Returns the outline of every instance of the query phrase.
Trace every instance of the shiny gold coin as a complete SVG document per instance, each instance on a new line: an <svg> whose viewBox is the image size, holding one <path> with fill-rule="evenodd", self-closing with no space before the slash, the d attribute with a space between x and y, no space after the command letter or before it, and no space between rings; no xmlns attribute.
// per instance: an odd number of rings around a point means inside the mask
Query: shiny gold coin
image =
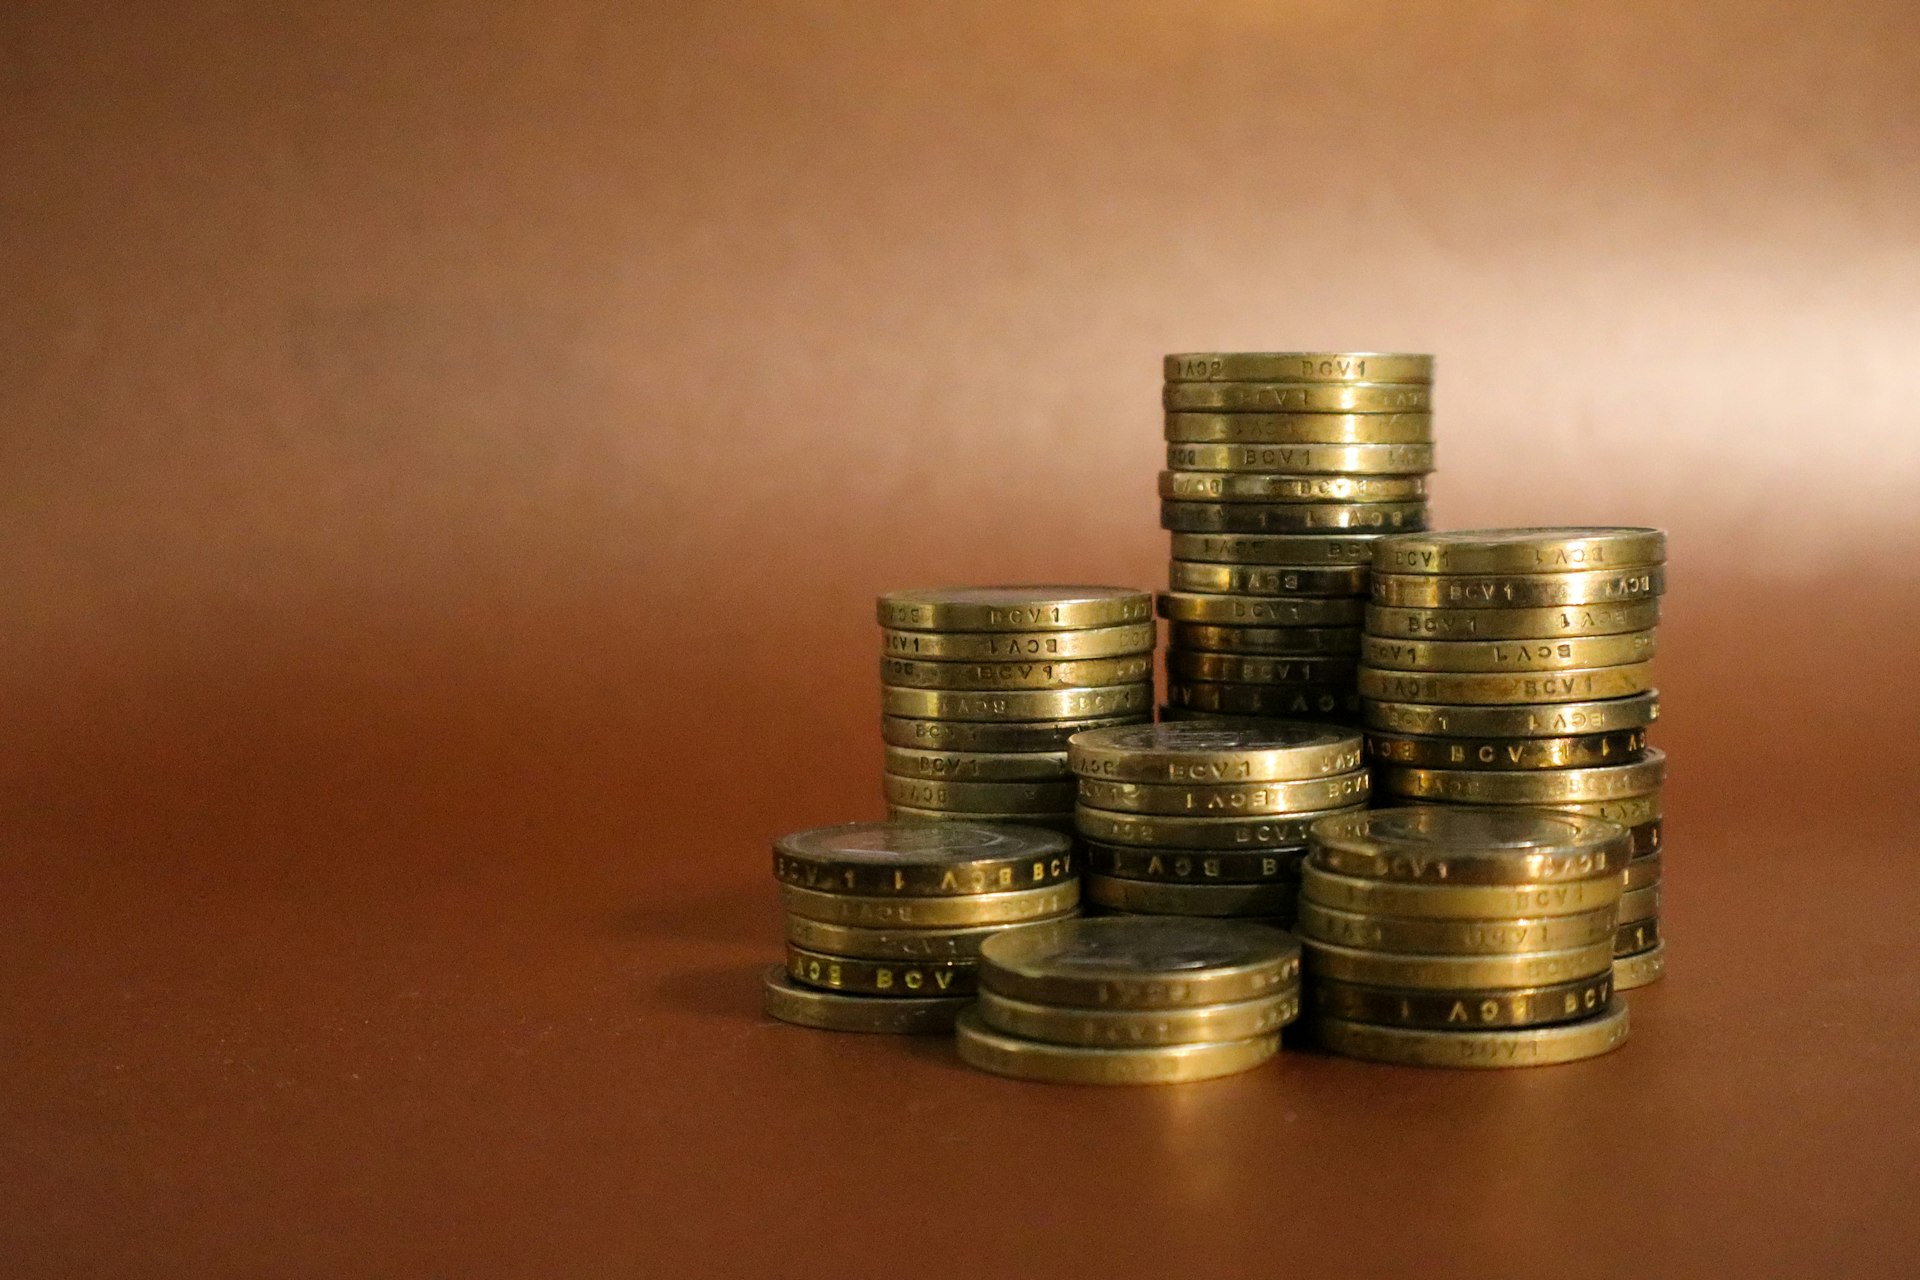
<svg viewBox="0 0 1920 1280"><path fill-rule="evenodd" d="M1337 945L1303 936L1303 965L1310 980L1328 979L1374 986L1455 992L1510 989L1568 982L1612 972L1613 940L1611 933L1600 942L1560 950L1488 955L1448 955L1381 952Z"/></svg>
<svg viewBox="0 0 1920 1280"><path fill-rule="evenodd" d="M960 1012L974 1002L971 996L885 999L810 989L792 981L783 965L770 966L763 977L763 1006L767 1014L783 1022L824 1030L889 1034L929 1034L950 1032Z"/></svg>
<svg viewBox="0 0 1920 1280"><path fill-rule="evenodd" d="M1380 477L1411 481L1376 492L1359 493L1345 500L1403 500L1425 493L1418 478L1434 470L1434 446L1430 443L1402 444L1215 444L1168 443L1166 451L1168 474L1191 477L1212 476L1219 479L1253 481L1262 477L1327 478L1356 478ZM1196 497L1200 500L1223 500L1182 492L1168 492L1163 480L1163 497ZM1340 494L1327 493L1318 498L1340 500Z"/></svg>
<svg viewBox="0 0 1920 1280"><path fill-rule="evenodd" d="M1516 770L1562 769L1603 765L1637 757L1647 746L1643 728L1615 732L1555 737L1482 739L1368 734L1368 751L1376 761L1425 768L1463 768Z"/></svg>
<svg viewBox="0 0 1920 1280"><path fill-rule="evenodd" d="M1362 647L1363 660L1377 668L1425 672L1529 672L1614 666L1649 661L1655 654L1655 633L1651 630L1596 637L1564 637L1548 639L1479 641L1432 641L1368 636Z"/></svg>
<svg viewBox="0 0 1920 1280"><path fill-rule="evenodd" d="M1610 973L1557 984L1495 992L1439 992L1373 987L1327 980L1315 981L1311 993L1314 1010L1321 1015L1361 1023L1460 1030L1548 1025L1593 1016L1606 1007L1614 991Z"/></svg>
<svg viewBox="0 0 1920 1280"><path fill-rule="evenodd" d="M1664 942L1660 941L1648 950L1634 955L1616 958L1613 967L1613 978L1615 989L1624 991L1641 987L1658 980L1664 973Z"/></svg>
<svg viewBox="0 0 1920 1280"><path fill-rule="evenodd" d="M1391 608L1372 603L1366 610L1366 629L1370 635L1445 641L1478 641L1608 635L1647 631L1659 622L1661 604L1657 599L1618 604L1600 604L1534 609L1445 608L1441 609Z"/></svg>
<svg viewBox="0 0 1920 1280"><path fill-rule="evenodd" d="M1172 558L1193 562L1314 568L1343 566L1370 569L1373 545L1383 534L1235 534L1173 533L1170 537Z"/></svg>
<svg viewBox="0 0 1920 1280"><path fill-rule="evenodd" d="M1488 1069L1553 1065L1599 1056L1622 1045L1628 1036L1629 1020L1626 1003L1616 997L1596 1016L1549 1026L1494 1030L1449 1030L1380 1026L1327 1017L1316 1017L1312 1024L1321 1045L1338 1054L1366 1060L1403 1065Z"/></svg>
<svg viewBox="0 0 1920 1280"><path fill-rule="evenodd" d="M1145 681L1108 686L1049 690L975 691L917 689L893 685L882 685L882 714L914 718L983 721L1048 721L1125 716L1150 711L1153 705L1152 682Z"/></svg>
<svg viewBox="0 0 1920 1280"><path fill-rule="evenodd" d="M991 924L1014 924L1062 914L1079 904L1080 885L1077 878L1039 888L953 896L908 897L830 893L784 884L779 887L784 908L793 914L821 922L879 929L923 928L940 929Z"/></svg>
<svg viewBox="0 0 1920 1280"><path fill-rule="evenodd" d="M1654 566L1612 571L1490 576L1394 574L1375 571L1372 580L1372 600L1385 607L1438 609L1443 608L1518 609L1561 608L1591 604L1632 602L1660 597L1664 589L1664 568Z"/></svg>
<svg viewBox="0 0 1920 1280"><path fill-rule="evenodd" d="M1391 702L1490 705L1590 702L1645 693L1652 688L1653 671L1650 662L1619 666L1522 673L1440 673L1389 671L1362 665L1357 680L1359 691L1364 697Z"/></svg>
<svg viewBox="0 0 1920 1280"><path fill-rule="evenodd" d="M970 959L977 956L984 939L1007 928L1029 927L1025 924L972 926L938 929L880 929L831 924L788 914L786 918L788 942L804 949L830 955L882 960L925 960ZM1033 923L1072 918L1068 915L1055 915Z"/></svg>
<svg viewBox="0 0 1920 1280"><path fill-rule="evenodd" d="M1663 824L1659 819L1655 819L1629 828L1632 839L1632 857L1637 860L1658 856L1662 848L1663 840Z"/></svg>
<svg viewBox="0 0 1920 1280"><path fill-rule="evenodd" d="M984 825L957 821L938 825L858 822L801 831L778 838L773 845L773 872L779 882L821 892L910 897L980 894L1037 888L1069 881L1077 874L1070 841L1059 833L1032 827Z"/></svg>
<svg viewBox="0 0 1920 1280"><path fill-rule="evenodd" d="M1178 651L1167 654L1168 678L1184 682L1195 681L1232 684L1304 684L1349 685L1357 678L1358 664L1353 658L1342 656L1286 656L1219 654L1202 651Z"/></svg>
<svg viewBox="0 0 1920 1280"><path fill-rule="evenodd" d="M1304 684L1205 683L1170 679L1167 695L1170 706L1217 715L1234 715L1264 718L1334 719L1342 722L1357 714L1359 699L1349 684L1308 685Z"/></svg>
<svg viewBox="0 0 1920 1280"><path fill-rule="evenodd" d="M1074 811L1079 833L1084 838L1113 844L1180 849L1239 849L1304 845L1311 822L1336 810L1277 817L1173 817L1119 812L1081 806ZM1611 882L1618 888L1617 876Z"/></svg>
<svg viewBox="0 0 1920 1280"><path fill-rule="evenodd" d="M1275 722L1202 723L1142 725L1079 734L1069 745L1069 768L1079 777L1112 781L1163 784L1199 784L1285 782L1350 774L1364 764L1356 731L1320 725Z"/></svg>
<svg viewBox="0 0 1920 1280"><path fill-rule="evenodd" d="M1617 911L1617 921L1620 927L1655 918L1660 912L1661 886L1657 883L1646 887L1622 892Z"/></svg>
<svg viewBox="0 0 1920 1280"><path fill-rule="evenodd" d="M1165 414L1164 438L1171 443L1267 444L1394 444L1430 442L1433 438L1433 421L1431 413L1264 413L1174 412Z"/></svg>
<svg viewBox="0 0 1920 1280"><path fill-rule="evenodd" d="M1377 567L1384 572L1406 574L1493 575L1622 570L1662 564L1666 559L1666 535L1661 529L1621 527L1566 527L1562 528L1524 528L1446 531L1400 538L1381 548Z"/></svg>
<svg viewBox="0 0 1920 1280"><path fill-rule="evenodd" d="M1251 850L1174 850L1106 844L1083 840L1080 847L1082 861L1087 871L1121 879L1178 884L1257 884L1277 881L1298 882L1305 846L1280 847Z"/></svg>
<svg viewBox="0 0 1920 1280"><path fill-rule="evenodd" d="M1533 807L1602 818L1628 828L1632 828L1659 819L1664 815L1661 794L1655 793L1649 795L1602 801L1540 804Z"/></svg>
<svg viewBox="0 0 1920 1280"><path fill-rule="evenodd" d="M1162 1010L1084 1009L1022 1001L990 992L983 992L976 1007L983 1024L1009 1035L1056 1044L1102 1047L1141 1046L1213 1042L1243 1039L1274 1032L1293 1022L1299 1015L1300 1001L1297 989L1254 1000Z"/></svg>
<svg viewBox="0 0 1920 1280"><path fill-rule="evenodd" d="M1118 657L1077 660L1018 659L999 662L928 661L888 656L881 657L881 679L885 684L898 687L969 691L1051 690L1119 686L1152 679L1153 658L1150 652Z"/></svg>
<svg viewBox="0 0 1920 1280"><path fill-rule="evenodd" d="M1163 389L1163 407L1170 412L1216 411L1270 413L1368 413L1431 412L1431 388L1425 384L1385 383L1312 384L1285 382L1235 382L1169 383Z"/></svg>
<svg viewBox="0 0 1920 1280"><path fill-rule="evenodd" d="M1295 931L1303 938L1364 950L1437 955L1489 955L1582 948L1614 938L1617 927L1613 909L1605 907L1575 915L1488 920L1436 920L1382 916L1337 910L1309 900L1298 903ZM1090 889L1082 889L1092 901L1100 900Z"/></svg>
<svg viewBox="0 0 1920 1280"><path fill-rule="evenodd" d="M1370 774L1365 769L1310 780L1208 783L1140 783L1081 776L1077 798L1080 804L1106 810L1176 816L1280 815L1329 809L1362 802L1370 793Z"/></svg>
<svg viewBox="0 0 1920 1280"><path fill-rule="evenodd" d="M1050 585L964 586L909 590L883 594L877 601L878 620L883 628L904 630L1026 632L1108 627L1143 622L1152 616L1148 594L1120 586Z"/></svg>
<svg viewBox="0 0 1920 1280"><path fill-rule="evenodd" d="M888 745L914 749L979 753L1063 753L1072 735L1090 729L1141 723L1150 718L1150 708L1121 716L1028 722L997 722L920 719L890 715L882 717L882 739Z"/></svg>
<svg viewBox="0 0 1920 1280"><path fill-rule="evenodd" d="M885 773L883 777L883 794L889 804L959 813L986 813L1003 814L1030 811L1055 814L1072 805L1076 797L1076 785L1072 780L1049 782L962 782L903 777Z"/></svg>
<svg viewBox="0 0 1920 1280"><path fill-rule="evenodd" d="M1297 475L1212 471L1165 470L1159 473L1158 488L1162 500L1228 504L1401 503L1425 499L1425 482L1421 477L1389 476Z"/></svg>
<svg viewBox="0 0 1920 1280"><path fill-rule="evenodd" d="M1060 780L1071 776L1066 752L947 752L888 746L884 749L883 766L886 773L906 777L938 781L1027 782Z"/></svg>
<svg viewBox="0 0 1920 1280"><path fill-rule="evenodd" d="M1294 913L1298 894L1297 884L1288 880L1253 883L1185 884L1160 881L1138 881L1094 874L1084 876L1083 893L1088 902L1120 911L1162 916L1288 918Z"/></svg>
<svg viewBox="0 0 1920 1280"><path fill-rule="evenodd" d="M1021 632L943 632L882 629L883 651L888 657L955 662L1057 661L1105 658L1152 652L1156 642L1156 628L1151 620L1123 625L1072 630Z"/></svg>
<svg viewBox="0 0 1920 1280"><path fill-rule="evenodd" d="M1066 921L1002 934L982 945L982 989L1029 1002L1085 1008L1154 1009L1181 1008L1270 997L1297 989L1300 978L1300 946L1290 934L1264 926L1239 922L1143 917L1107 917Z"/></svg>
<svg viewBox="0 0 1920 1280"><path fill-rule="evenodd" d="M1309 832L1309 864L1338 875L1420 884L1484 885L1527 884L1619 876L1627 863L1630 849L1628 833L1616 824L1584 817L1529 809L1431 805L1372 809L1321 820Z"/></svg>
<svg viewBox="0 0 1920 1280"><path fill-rule="evenodd" d="M1272 627L1297 627L1353 626L1358 623L1363 611L1362 603L1355 599L1333 598L1296 599L1167 592L1158 595L1159 614L1171 621L1217 625L1262 625Z"/></svg>
<svg viewBox="0 0 1920 1280"><path fill-rule="evenodd" d="M976 962L972 959L909 961L880 960L837 956L812 951L789 944L787 951L787 972L794 981L815 988L887 998L969 995L977 991Z"/></svg>
<svg viewBox="0 0 1920 1280"><path fill-rule="evenodd" d="M1360 352L1205 352L1168 354L1163 361L1164 376L1167 382L1216 382L1351 383L1355 382L1432 383L1434 375L1434 357L1424 354Z"/></svg>
<svg viewBox="0 0 1920 1280"><path fill-rule="evenodd" d="M1030 826L1071 834L1075 831L1075 820L1071 811L1051 812L1038 811L997 813L933 809L897 804L887 804L886 811L888 819L897 822L935 824L948 824L957 822Z"/></svg>
<svg viewBox="0 0 1920 1280"><path fill-rule="evenodd" d="M1474 805L1525 805L1610 800L1650 794L1661 786L1665 776L1665 755L1657 748L1647 748L1639 759L1625 763L1594 767L1527 771L1417 768L1385 764L1376 768L1382 788L1396 795Z"/></svg>
<svg viewBox="0 0 1920 1280"><path fill-rule="evenodd" d="M1617 906L1621 891L1617 875L1551 882L1491 885L1407 883L1337 874L1307 863L1301 866L1301 899L1350 912L1429 919L1473 920L1508 919L1579 914Z"/></svg>
<svg viewBox="0 0 1920 1280"><path fill-rule="evenodd" d="M1006 1035L987 1028L976 1010L969 1010L956 1021L956 1047L961 1058L971 1066L996 1074L1035 1082L1114 1085L1183 1083L1235 1074L1265 1063L1279 1051L1278 1033L1221 1043L1193 1043L1150 1047L1096 1048L1058 1045Z"/></svg>
<svg viewBox="0 0 1920 1280"><path fill-rule="evenodd" d="M1169 586L1173 591L1278 596L1302 595L1359 597L1365 595L1369 571L1362 566L1340 566L1309 568L1286 566L1246 566L1176 560L1169 565Z"/></svg>
<svg viewBox="0 0 1920 1280"><path fill-rule="evenodd" d="M1478 706L1409 702L1374 698L1363 703L1363 721L1369 729L1403 735L1472 739L1549 738L1643 729L1658 720L1659 706L1657 692L1649 691L1628 697L1554 704Z"/></svg>
<svg viewBox="0 0 1920 1280"><path fill-rule="evenodd" d="M1212 503L1178 500L1161 501L1161 527L1173 532L1189 533L1295 535L1316 532L1420 530L1426 527L1430 515L1425 501L1360 503Z"/></svg>
<svg viewBox="0 0 1920 1280"><path fill-rule="evenodd" d="M1169 653L1180 650L1279 656L1341 656L1351 658L1358 654L1362 634L1357 627L1322 628L1225 626L1191 623L1172 623L1169 629Z"/></svg>
<svg viewBox="0 0 1920 1280"><path fill-rule="evenodd" d="M1614 947L1615 958L1637 955L1650 949L1660 943L1658 917L1648 917L1640 920L1626 922L1620 925L1615 938Z"/></svg>

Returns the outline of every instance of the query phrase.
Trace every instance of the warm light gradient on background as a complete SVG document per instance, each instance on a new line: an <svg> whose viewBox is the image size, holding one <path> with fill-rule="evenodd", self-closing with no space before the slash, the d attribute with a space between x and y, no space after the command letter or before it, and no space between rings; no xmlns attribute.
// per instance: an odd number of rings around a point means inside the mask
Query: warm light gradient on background
<svg viewBox="0 0 1920 1280"><path fill-rule="evenodd" d="M566 0L294 6L177 3L86 8L16 0L0 11L0 584L12 619L0 633L0 813L19 872L0 960L15 990L0 1161L14 1274L162 1272L353 1274L369 1239L403 1271L597 1274L584 1260L694 1258L703 1230L646 1229L628 1194L699 1217L761 1168L765 1124L658 1129L656 1089L693 1091L751 1019L751 961L777 949L764 839L787 828L879 813L875 592L948 580L1161 582L1159 356L1174 349L1308 347L1435 351L1442 524L1657 523L1673 533L1662 656L1677 951L1739 909L1773 929L1845 928L1848 902L1780 906L1837 859L1862 902L1913 901L1911 855L1849 858L1835 843L1912 831L1920 452L1911 385L1920 329L1920 13L1909 3L621 5ZM1176 1185L1146 1196L1138 1229L1186 1241L1237 1157L1175 1117L1274 1088L1251 1081L1152 1102ZM1139 1099L993 1091L943 1071L938 1086L1025 1109L995 1159L1086 1119L1125 1130ZM858 1066L880 1097L919 1057L814 1036L782 1068L791 1087ZM1673 1262L1819 1256L1839 1235L1787 1240L1787 1211L1733 1242L1659 1236ZM1791 1141L1898 1180L1866 1101L1855 1119L1806 1112ZM1769 953L1749 947L1716 969L1673 1052ZM1721 1088L1707 1075L1674 1091L1676 1126ZM1635 1189L1700 1173L1678 1154L1639 1170ZM1194 1257L1276 1240L1230 1223ZM1811 1208L1793 1178L1745 1206ZM876 1170L844 1166L818 1186L852 1196ZM1546 1230L1506 1243L1525 1259L1556 1256ZM504 1137L487 1126L521 1109L547 1127ZM755 1086L734 1080L715 1103L752 1113ZM1857 945L1910 944L1911 915ZM1471 1112L1465 1083L1416 1086ZM1572 1099L1527 1122L1580 1124ZM924 1177L904 1148L881 1171Z"/></svg>

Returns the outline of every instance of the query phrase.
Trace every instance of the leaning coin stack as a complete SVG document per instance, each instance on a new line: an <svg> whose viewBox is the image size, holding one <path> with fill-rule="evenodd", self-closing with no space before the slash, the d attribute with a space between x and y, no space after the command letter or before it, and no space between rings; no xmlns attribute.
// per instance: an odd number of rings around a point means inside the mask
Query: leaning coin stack
<svg viewBox="0 0 1920 1280"><path fill-rule="evenodd" d="M1045 829L1002 825L862 822L815 829L784 836L774 843L773 863L788 920L787 964L771 968L763 978L765 1011L781 1021L832 1030L902 1033L948 1031L976 989L976 958L985 939L1010 926L1071 916L1077 909L1079 886L1068 837Z"/></svg>
<svg viewBox="0 0 1920 1280"><path fill-rule="evenodd" d="M1348 1056L1403 1064L1481 1068L1543 1065L1594 1056L1618 1046L1627 1034L1626 1003L1613 997L1612 957L1622 870L1628 863L1629 835L1619 824L1580 815L1524 810L1421 806L1378 810L1316 822L1303 871L1299 920L1313 1030L1324 1047Z"/></svg>
<svg viewBox="0 0 1920 1280"><path fill-rule="evenodd" d="M1167 469L1160 476L1162 525L1173 534L1169 589L1158 608L1171 625L1166 663L1168 713L1352 720L1357 712L1355 666L1373 542L1383 533L1427 528L1425 476L1433 470L1431 395L1433 359L1424 355L1297 353L1187 353L1165 357Z"/></svg>
<svg viewBox="0 0 1920 1280"><path fill-rule="evenodd" d="M1141 914L1256 917L1286 926L1293 918L1307 829L1317 818L1365 806L1370 790L1360 732L1336 726L1278 721L1197 719L1084 731L1070 739L1067 758L1078 783L1077 829L1082 839L1085 898L1110 910Z"/></svg>
<svg viewBox="0 0 1920 1280"><path fill-rule="evenodd" d="M979 963L980 999L957 1023L957 1048L962 1059L979 1069L1023 1079L1064 1083L1115 1084L1173 1083L1234 1074L1266 1062L1279 1050L1279 1031L1299 1013L1300 948L1296 940L1281 931L1243 922L1126 918L1108 918L1045 924L999 933L982 945Z"/></svg>
<svg viewBox="0 0 1920 1280"><path fill-rule="evenodd" d="M1634 858L1620 912L1618 988L1642 985L1659 977L1664 963L1658 918L1664 755L1644 740L1659 708L1650 667L1664 582L1665 534L1646 528L1547 528L1405 534L1378 541L1359 684L1379 795L1409 800L1532 807L1602 816L1633 829Z"/></svg>
<svg viewBox="0 0 1920 1280"><path fill-rule="evenodd" d="M883 633L884 791L890 817L903 820L1031 823L1072 830L1074 788L1066 758L1066 739L1084 728L1144 722L1152 717L1155 629L1148 593L1106 586L1012 586L908 590L879 597L878 614Z"/></svg>

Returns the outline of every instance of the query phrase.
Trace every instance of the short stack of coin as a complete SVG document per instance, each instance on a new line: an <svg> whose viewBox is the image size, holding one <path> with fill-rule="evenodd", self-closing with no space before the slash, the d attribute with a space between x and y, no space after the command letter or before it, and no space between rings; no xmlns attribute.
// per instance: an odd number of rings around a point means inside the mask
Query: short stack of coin
<svg viewBox="0 0 1920 1280"><path fill-rule="evenodd" d="M1188 714L1329 719L1351 723L1357 713L1355 670L1373 541L1384 533L1428 527L1425 478L1433 469L1431 405L1432 356L1298 352L1177 354L1165 357L1167 469L1160 476L1162 525L1173 533L1169 588L1158 604L1169 624L1166 719Z"/></svg>
<svg viewBox="0 0 1920 1280"><path fill-rule="evenodd" d="M1066 762L1066 739L1084 728L1144 722L1152 717L1155 632L1150 595L1137 590L1102 586L1009 586L907 590L879 597L878 614L883 633L884 790L890 816L903 820L1035 823L1071 831L1074 787Z"/></svg>
<svg viewBox="0 0 1920 1280"><path fill-rule="evenodd" d="M1068 837L1050 830L1007 825L864 822L807 830L782 837L774 843L773 863L788 921L788 963L768 970L764 982L766 1011L782 1021L831 1030L902 1033L948 1031L976 989L977 955L987 938L1011 926L1071 916L1078 909L1079 883Z"/></svg>
<svg viewBox="0 0 1920 1280"><path fill-rule="evenodd" d="M1365 806L1370 785L1360 732L1333 725L1278 721L1197 719L1084 731L1069 740L1069 766L1078 781L1077 829L1082 841L1085 898L1106 909L1141 914L1259 918L1285 926L1293 919L1307 828L1319 818Z"/></svg>
<svg viewBox="0 0 1920 1280"><path fill-rule="evenodd" d="M1641 985L1659 976L1664 962L1657 921L1664 755L1644 741L1659 708L1651 667L1664 576L1665 534L1646 528L1546 528L1408 534L1378 541L1360 680L1377 794L1409 800L1536 807L1602 816L1632 828L1636 860L1621 910L1619 988Z"/></svg>
<svg viewBox="0 0 1920 1280"><path fill-rule="evenodd" d="M1598 818L1533 810L1419 806L1376 810L1315 823L1303 872L1298 930L1303 942L1311 1025L1323 1046L1347 1056L1407 1064L1480 1068L1543 1065L1594 1056L1618 1046L1627 1034L1626 1005L1613 997L1612 952L1629 836L1623 827Z"/></svg>
<svg viewBox="0 0 1920 1280"><path fill-rule="evenodd" d="M957 1020L957 1045L961 1058L979 1069L1017 1078L1058 1083L1117 1084L1173 1083L1235 1074L1266 1062L1279 1050L1279 1031L1299 1015L1299 942L1279 930L1242 922L1115 917L1045 924L999 933L982 945L979 964L980 1002Z"/></svg>

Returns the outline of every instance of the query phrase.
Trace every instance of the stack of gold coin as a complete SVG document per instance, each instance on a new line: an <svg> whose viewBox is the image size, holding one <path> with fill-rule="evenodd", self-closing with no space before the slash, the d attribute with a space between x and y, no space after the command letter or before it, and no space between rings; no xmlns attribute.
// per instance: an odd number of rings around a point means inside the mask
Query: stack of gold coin
<svg viewBox="0 0 1920 1280"><path fill-rule="evenodd" d="M1296 939L1278 930L1243 922L1108 917L1038 925L997 934L980 948L980 1001L957 1020L959 1056L975 1067L1006 1076L1050 1082L1101 1084L1170 1083L1228 1075L1259 1065L1278 1052L1280 1029L1298 1017L1300 949Z"/></svg>
<svg viewBox="0 0 1920 1280"><path fill-rule="evenodd" d="M1416 806L1324 819L1313 826L1303 874L1299 918L1313 1027L1322 1045L1349 1056L1406 1064L1485 1068L1550 1064L1598 1055L1619 1045L1628 1033L1625 1003L1613 997L1613 944L1630 839L1625 828L1600 818L1541 811Z"/></svg>
<svg viewBox="0 0 1920 1280"><path fill-rule="evenodd" d="M1152 717L1155 628L1149 594L1121 587L1050 585L907 590L880 596L885 763L884 789L889 815L901 820L1035 823L1071 831L1075 785L1067 768L1066 740L1083 728L1143 722Z"/></svg>
<svg viewBox="0 0 1920 1280"><path fill-rule="evenodd" d="M977 956L985 939L1011 926L1072 916L1080 901L1077 871L1067 836L1046 829L1005 825L862 822L802 831L776 840L772 859L789 925L787 964L769 969L764 980L766 1011L779 1020L823 1029L899 1033L947 1031L976 989Z"/></svg>
<svg viewBox="0 0 1920 1280"><path fill-rule="evenodd" d="M1370 785L1360 732L1326 724L1257 720L1197 719L1083 731L1069 740L1068 762L1078 784L1077 829L1081 839L1086 899L1109 910L1143 914L1258 917L1284 926L1293 919L1307 828L1318 818L1365 806Z"/></svg>
<svg viewBox="0 0 1920 1280"><path fill-rule="evenodd" d="M1606 817L1633 829L1635 855L1620 913L1618 988L1637 986L1658 978L1664 965L1658 918L1664 755L1644 740L1659 708L1651 667L1664 576L1665 534L1647 528L1546 528L1408 534L1378 541L1359 681L1378 794L1423 802L1526 806Z"/></svg>
<svg viewBox="0 0 1920 1280"><path fill-rule="evenodd" d="M1374 540L1386 532L1427 528L1425 476L1433 470L1431 407L1432 356L1297 352L1180 354L1165 357L1167 469L1160 475L1162 525L1173 533L1169 590L1159 598L1159 613L1170 621L1166 719L1188 714L1328 719L1351 723L1356 712L1355 671Z"/></svg>

